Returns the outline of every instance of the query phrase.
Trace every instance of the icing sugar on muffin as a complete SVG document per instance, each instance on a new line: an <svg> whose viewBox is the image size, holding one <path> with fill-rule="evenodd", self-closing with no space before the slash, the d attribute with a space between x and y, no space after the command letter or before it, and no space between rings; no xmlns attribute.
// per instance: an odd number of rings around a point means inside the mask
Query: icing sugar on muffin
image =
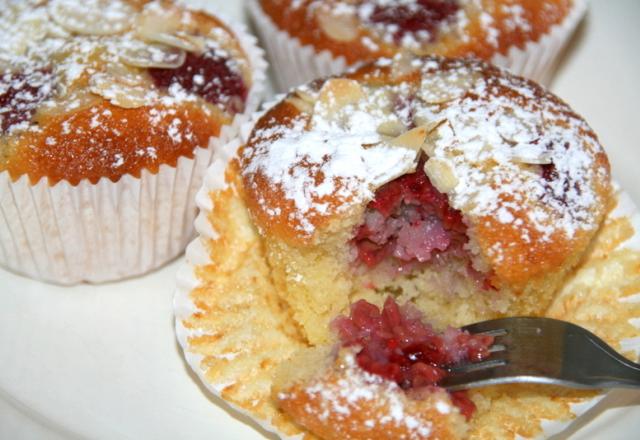
<svg viewBox="0 0 640 440"><path fill-rule="evenodd" d="M400 57L392 63L383 61L338 78L319 81L295 91L261 117L240 156L248 207L264 239L274 279L310 343L329 340L328 323L359 297L379 304L387 293L417 304L421 310L442 312L428 315L444 324L462 324L471 311L486 316L543 313L566 274L577 264L605 216L610 189L608 161L593 131L565 103L535 84L476 61Z"/></svg>
<svg viewBox="0 0 640 440"><path fill-rule="evenodd" d="M63 225L41 225L42 232L14 219L7 224L10 237L2 236L4 242L28 242L33 250L30 256L17 246L2 264L17 271L60 282L101 281L142 273L167 261L181 251L191 234L190 224L195 212L191 198L211 157L210 141L228 132L255 109L265 67L250 39L238 34L214 16L167 1L102 1L52 0L8 3L1 19L0 88L0 169L6 182L1 190L7 194L19 192L30 186L49 184L53 201L23 200L21 194L11 203L3 196L5 208L28 217L27 210L35 209L44 220L57 210L62 217L73 216L86 227L83 238ZM106 196L97 192L88 197L85 191L102 191L113 192L111 204L116 217L111 226L97 226L112 209L101 206ZM120 249L109 249L113 241L124 241L125 230L148 236L128 236L131 246L119 242ZM127 181L106 189L104 181L119 182L128 175ZM108 235L117 226L119 235ZM133 200L120 197L126 191ZM131 266L132 257L141 260ZM109 256L90 256L106 252ZM152 242L157 234L159 243Z"/></svg>
<svg viewBox="0 0 640 440"><path fill-rule="evenodd" d="M509 68L515 73L544 82L548 81L555 59L585 11L585 3L580 0L555 0L547 2L487 0L406 0L398 1L376 0L259 0L250 4L250 10L254 15L281 85L285 89L319 77L339 73L348 65L381 57L390 57L405 50L418 55L433 54L456 57L472 56Z"/></svg>
<svg viewBox="0 0 640 440"><path fill-rule="evenodd" d="M223 148L225 160L215 161L197 201L202 211L195 224L200 236L188 247L186 264L180 269L174 304L177 336L188 363L212 393L284 438L535 438L554 435L601 399L599 392L533 385L494 386L452 395L436 386L452 364L484 359L490 340L471 336L454 328L501 315L531 313L567 320L588 328L634 360L638 329L640 278L636 235L640 217L621 193L611 196L607 158L591 128L563 102L533 83L477 61L397 57L294 90L272 108Z"/></svg>

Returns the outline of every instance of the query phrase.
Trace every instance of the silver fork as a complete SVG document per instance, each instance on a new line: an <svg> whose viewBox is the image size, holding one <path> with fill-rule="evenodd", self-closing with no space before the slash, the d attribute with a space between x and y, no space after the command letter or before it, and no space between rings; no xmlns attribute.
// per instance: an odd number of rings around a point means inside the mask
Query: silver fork
<svg viewBox="0 0 640 440"><path fill-rule="evenodd" d="M491 320L470 325L462 328L473 334L488 334L495 337L494 344L490 349L491 355L483 361L475 363L464 363L450 368L450 374L438 384L451 391L507 383L532 383L557 385L575 388L640 388L640 365L630 361L618 353L601 339L586 329L568 322L547 318L514 317Z"/></svg>

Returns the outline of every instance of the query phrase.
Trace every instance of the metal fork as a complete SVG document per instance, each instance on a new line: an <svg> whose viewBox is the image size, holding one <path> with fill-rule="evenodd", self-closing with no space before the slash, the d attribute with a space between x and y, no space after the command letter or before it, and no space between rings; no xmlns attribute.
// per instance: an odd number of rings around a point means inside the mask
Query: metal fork
<svg viewBox="0 0 640 440"><path fill-rule="evenodd" d="M547 384L578 388L640 388L640 365L630 361L618 353L601 339L586 329L568 322L547 318L514 317L491 320L470 325L462 328L473 334L487 334L495 337L494 344L490 349L491 354L486 360L475 363L466 363L453 366L450 370L450 375L438 384L452 391L485 386L509 383L528 383Z"/></svg>

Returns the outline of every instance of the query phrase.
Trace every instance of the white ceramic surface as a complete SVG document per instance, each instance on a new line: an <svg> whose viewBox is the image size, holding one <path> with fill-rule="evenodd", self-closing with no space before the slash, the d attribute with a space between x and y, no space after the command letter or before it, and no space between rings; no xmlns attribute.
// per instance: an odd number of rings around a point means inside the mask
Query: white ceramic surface
<svg viewBox="0 0 640 440"><path fill-rule="evenodd" d="M219 440L264 438L264 434L230 413L207 393L185 365L173 333L172 298L177 267L175 262L142 278L98 286L84 285L68 288L47 285L0 270L0 439L214 439ZM636 202L640 205L640 183L637 168L640 161L640 54L637 45L640 40L640 0L591 0L591 10L551 88L568 102L592 124L609 154L616 178ZM572 429L571 440L601 439L622 440L637 438L640 431L640 392L617 392L607 398L587 416L602 412L585 425L578 421ZM236 0L209 0L229 15L241 18L241 2Z"/></svg>

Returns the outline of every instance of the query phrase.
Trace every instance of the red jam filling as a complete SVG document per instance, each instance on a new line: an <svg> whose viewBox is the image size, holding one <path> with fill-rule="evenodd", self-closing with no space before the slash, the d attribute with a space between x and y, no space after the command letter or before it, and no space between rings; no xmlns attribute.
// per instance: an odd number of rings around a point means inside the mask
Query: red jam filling
<svg viewBox="0 0 640 440"><path fill-rule="evenodd" d="M403 176L381 187L376 193L375 199L369 203L365 215L365 221L357 230L354 242L358 251L358 260L370 268L375 266L388 257L393 257L401 263L417 262L422 263L429 261L436 255L446 252L466 257L463 246L468 240L461 213L450 207L446 195L439 192L431 183L422 169L423 163L418 164L418 171Z"/></svg>
<svg viewBox="0 0 640 440"><path fill-rule="evenodd" d="M436 36L438 28L442 22L449 20L458 10L459 6L456 0L417 0L413 3L405 4L397 2L389 2L383 5L377 5L369 19L372 23L378 23L386 25L395 25L393 29L393 37L396 42L400 42L406 34L417 34L421 31L427 33L427 41L433 41Z"/></svg>
<svg viewBox="0 0 640 440"><path fill-rule="evenodd" d="M489 348L493 342L493 337L485 335L473 335L459 329L448 328L442 333L438 333L429 325L422 322L421 315L416 309L409 305L400 307L393 298L388 297L381 312L378 307L363 300L358 301L352 305L349 317L341 316L334 320L332 325L337 332L343 347L357 346L362 347L356 356L357 363L363 370L395 382L404 390L413 392L436 387L438 382L447 376L447 368L464 361L477 362L489 357ZM452 401L468 419L476 408L465 392L451 393Z"/></svg>
<svg viewBox="0 0 640 440"><path fill-rule="evenodd" d="M36 70L28 74L24 73L6 73L0 76L0 133L4 133L8 131L10 127L31 120L39 105L51 95L52 91L50 82L51 74L45 70Z"/></svg>
<svg viewBox="0 0 640 440"><path fill-rule="evenodd" d="M205 100L215 105L222 105L227 111L236 112L241 112L244 108L246 98L248 94L248 90L240 73L229 66L229 58L219 55L215 50L211 49L203 54L188 53L182 66L174 69L150 68L149 72L156 86L168 88L174 84L178 84L187 91L197 94Z"/></svg>

